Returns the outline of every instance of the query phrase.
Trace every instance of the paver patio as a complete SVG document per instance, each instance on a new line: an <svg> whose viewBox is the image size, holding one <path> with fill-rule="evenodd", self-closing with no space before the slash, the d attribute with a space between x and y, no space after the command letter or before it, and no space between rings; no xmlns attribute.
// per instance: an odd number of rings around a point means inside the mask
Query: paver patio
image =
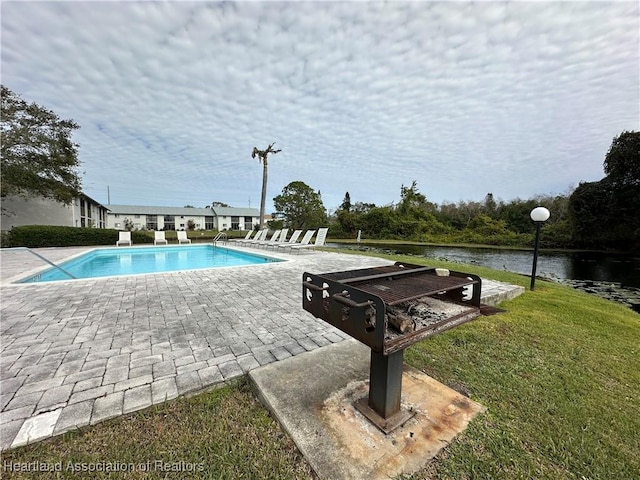
<svg viewBox="0 0 640 480"><path fill-rule="evenodd" d="M2 250L0 277L0 450L8 449L131 412L238 377L254 368L346 339L347 335L305 312L301 306L301 279L303 271L324 272L366 267L390 263L383 259L338 253L308 252L298 255L277 254L287 262L240 267L20 285L7 283L18 275L42 266L43 262L25 251ZM45 257L56 262L91 248L37 249ZM515 287L488 282L482 296L509 294Z"/></svg>

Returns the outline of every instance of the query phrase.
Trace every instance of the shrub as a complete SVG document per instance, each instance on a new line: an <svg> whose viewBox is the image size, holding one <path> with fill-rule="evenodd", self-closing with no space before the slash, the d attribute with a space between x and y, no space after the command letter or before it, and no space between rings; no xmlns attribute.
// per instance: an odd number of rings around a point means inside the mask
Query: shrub
<svg viewBox="0 0 640 480"><path fill-rule="evenodd" d="M7 241L2 243L2 247L28 247L32 248L43 247L86 246L95 245L114 245L119 237L118 231L113 229L104 229L56 226L31 225L15 227L7 234ZM146 232L138 231L131 232L133 244L140 244L153 243L153 237Z"/></svg>
<svg viewBox="0 0 640 480"><path fill-rule="evenodd" d="M9 241L9 232L1 231L0 234L0 247L6 247L10 246Z"/></svg>

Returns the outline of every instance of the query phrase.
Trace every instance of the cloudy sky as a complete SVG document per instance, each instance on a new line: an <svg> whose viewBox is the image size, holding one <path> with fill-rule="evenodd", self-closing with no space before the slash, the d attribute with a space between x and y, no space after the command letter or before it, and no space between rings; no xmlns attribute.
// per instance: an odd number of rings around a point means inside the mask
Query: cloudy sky
<svg viewBox="0 0 640 480"><path fill-rule="evenodd" d="M273 211L272 200L290 181L302 181L321 193L326 208L335 210L348 190L352 200L382 205L399 201L400 187L417 180L419 190L434 202L480 200L489 192L502 199L529 198L537 194L565 193L579 182L603 178L602 162L613 137L625 130L640 130L640 30L638 2L238 2L1 2L1 82L30 102L34 101L81 125L73 139L80 144L84 192L106 205L109 186L111 203L168 206L204 206L218 200L239 207L259 207L263 168L250 152L274 142L282 152L270 157L267 212Z"/></svg>

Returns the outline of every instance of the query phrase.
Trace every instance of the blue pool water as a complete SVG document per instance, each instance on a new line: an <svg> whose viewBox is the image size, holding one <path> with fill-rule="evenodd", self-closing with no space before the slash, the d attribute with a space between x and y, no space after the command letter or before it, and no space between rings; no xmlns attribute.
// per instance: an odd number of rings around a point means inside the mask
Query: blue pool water
<svg viewBox="0 0 640 480"><path fill-rule="evenodd" d="M277 259L255 254L240 252L222 247L210 245L196 245L192 246L170 246L143 248L126 248L104 249L95 250L59 265L63 269L77 278L87 278L187 270L268 263L282 261ZM52 267L50 269L22 280L21 283L43 282L72 279L59 269Z"/></svg>

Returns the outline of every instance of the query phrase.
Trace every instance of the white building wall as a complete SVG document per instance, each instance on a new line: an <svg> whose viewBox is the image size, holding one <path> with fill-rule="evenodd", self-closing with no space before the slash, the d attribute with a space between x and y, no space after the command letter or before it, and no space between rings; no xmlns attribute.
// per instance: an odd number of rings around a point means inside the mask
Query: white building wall
<svg viewBox="0 0 640 480"><path fill-rule="evenodd" d="M107 228L111 228L124 230L125 219L129 219L133 224L135 229L139 229L146 228L147 222L147 215L142 214L118 214L108 213L107 218ZM205 229L205 216L174 215L175 230L187 230L187 226L190 219L193 221L196 229ZM158 214L157 216L157 227L159 231L165 228L164 215Z"/></svg>
<svg viewBox="0 0 640 480"><path fill-rule="evenodd" d="M9 231L13 226L36 225L76 226L74 220L74 205L64 205L49 199L39 198L6 197L1 201L2 213L0 223L0 229L4 231ZM79 201L75 198L74 202ZM79 219L79 215L75 218Z"/></svg>
<svg viewBox="0 0 640 480"><path fill-rule="evenodd" d="M146 227L146 215L139 215L136 219L134 214L114 214L108 213L107 218L107 228L117 229L118 230L125 230L125 220L127 219L132 222L134 226L134 230L140 230L143 226Z"/></svg>
<svg viewBox="0 0 640 480"><path fill-rule="evenodd" d="M7 231L15 226L34 225L44 225L78 227L82 227L80 198L74 198L71 204L65 205L59 202L41 197L25 198L17 196L7 197L1 200L2 212L0 226L0 230ZM85 226L101 227L100 222L100 207L83 197L85 203L85 207L91 211L91 225L88 224L89 217L85 214Z"/></svg>
<svg viewBox="0 0 640 480"><path fill-rule="evenodd" d="M232 229L232 216L215 216L214 219L214 228L220 231ZM245 230L244 220L245 216L240 216L239 226L239 230ZM251 217L252 228L259 224L259 217Z"/></svg>
<svg viewBox="0 0 640 480"><path fill-rule="evenodd" d="M205 216L184 216L184 218L180 218L176 217L176 230L182 230L182 229L186 230L189 220L193 221L196 230L205 229Z"/></svg>
<svg viewBox="0 0 640 480"><path fill-rule="evenodd" d="M120 227L115 227L118 223L122 225L124 218L117 218L121 216L119 216L113 215L115 214L108 213L107 216L107 228L112 229L117 229Z"/></svg>
<svg viewBox="0 0 640 480"><path fill-rule="evenodd" d="M207 218L211 217L212 228L219 230L232 230L232 216L216 216L213 211L209 214L201 215L189 215L187 210L185 215L173 214L173 222L176 230L187 230L189 221L193 221L196 230L203 230L207 228ZM158 207L133 207L127 206L127 210L139 208L138 212L139 218L135 218L136 213L121 213L117 214L110 211L107 217L107 224L108 228L120 229L123 230L125 219L129 219L134 224L134 228L145 228L149 219L149 214L143 209L152 208L155 212L162 212L162 209ZM239 230L245 230L245 218L251 218L247 222L252 228L259 223L259 216L246 217L241 215L239 222ZM165 214L157 213L155 216L157 220L157 229L160 230L167 228L164 218ZM176 211L169 206L169 211Z"/></svg>

